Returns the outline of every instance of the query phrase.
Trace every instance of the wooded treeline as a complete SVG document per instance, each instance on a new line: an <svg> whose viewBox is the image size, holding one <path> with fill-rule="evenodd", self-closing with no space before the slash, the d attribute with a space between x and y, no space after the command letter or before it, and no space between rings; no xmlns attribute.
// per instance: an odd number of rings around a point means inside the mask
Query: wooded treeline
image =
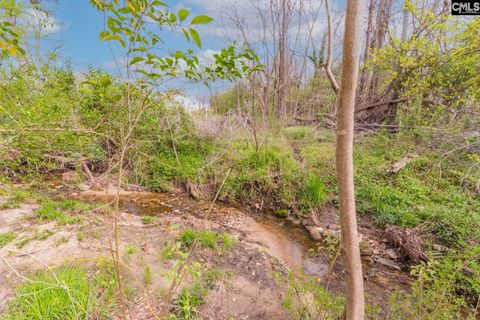
<svg viewBox="0 0 480 320"><path fill-rule="evenodd" d="M418 1L370 0L366 3L363 17L361 62L355 114L357 129L374 128L385 126L394 130L399 126L434 126L454 118L478 116L478 88L474 85L478 80L478 19L460 19L451 17L449 1ZM255 18L242 16L242 11L235 6L225 13L226 26L237 28L238 36L260 55L265 68L262 72L238 84L227 92L218 94L212 98L212 108L221 113L231 110L240 115L260 117L265 121L277 120L281 123L308 122L323 122L330 126L334 125L335 111L335 95L338 90L338 79L341 67L339 61L342 54L340 47L345 9L338 2L301 0L283 0L257 1L253 0L248 2L251 7L247 14L256 13Z"/></svg>

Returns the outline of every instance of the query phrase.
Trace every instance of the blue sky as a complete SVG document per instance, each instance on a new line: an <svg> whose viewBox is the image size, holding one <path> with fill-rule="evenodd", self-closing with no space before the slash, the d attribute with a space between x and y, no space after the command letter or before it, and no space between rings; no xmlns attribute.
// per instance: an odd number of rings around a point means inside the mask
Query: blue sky
<svg viewBox="0 0 480 320"><path fill-rule="evenodd" d="M60 0L53 9L55 27L51 27L46 45L51 47L61 43L61 47L58 51L62 60L69 60L75 72L80 73L87 71L89 66L97 67L112 73L118 72L114 58L121 59L121 55L114 45L99 40L98 34L103 30L103 14L90 5L88 0ZM221 36L207 32L202 37L202 48L196 50L207 54L219 49L227 44L225 39ZM189 47L195 49L194 44L189 44L181 34L168 32L162 34L166 49L185 49ZM192 3L182 4L175 1L167 1L171 9L177 10L182 7L190 9L191 15L208 14L199 4L192 0ZM201 85L188 83L184 83L180 85L189 95L205 95L209 90ZM225 87L224 83L219 87Z"/></svg>

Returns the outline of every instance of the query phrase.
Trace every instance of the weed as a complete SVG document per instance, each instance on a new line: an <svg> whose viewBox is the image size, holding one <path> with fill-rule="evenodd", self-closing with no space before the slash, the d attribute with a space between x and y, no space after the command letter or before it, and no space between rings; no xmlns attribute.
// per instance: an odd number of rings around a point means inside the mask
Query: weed
<svg viewBox="0 0 480 320"><path fill-rule="evenodd" d="M18 296L10 302L4 313L3 319L20 320L67 319L72 319L87 318L89 311L95 303L95 298L88 281L86 272L82 268L73 266L65 266L58 269L43 271L35 275L32 280L21 285L18 289Z"/></svg>
<svg viewBox="0 0 480 320"><path fill-rule="evenodd" d="M138 251L138 247L137 246L133 244L127 243L125 246L125 258L127 261L130 260L131 256L137 252Z"/></svg>
<svg viewBox="0 0 480 320"><path fill-rule="evenodd" d="M285 276L277 272L275 275L276 281L286 289L284 298L281 302L282 307L292 313L295 318L300 319L340 319L342 315L344 302L342 297L334 295L319 285L319 279L315 277L302 274L295 276L292 272Z"/></svg>
<svg viewBox="0 0 480 320"><path fill-rule="evenodd" d="M151 224L153 223L155 218L152 216L146 215L142 217L142 222L145 224Z"/></svg>
<svg viewBox="0 0 480 320"><path fill-rule="evenodd" d="M288 216L288 210L284 209L279 209L275 211L274 210L274 214L279 217L284 218Z"/></svg>
<svg viewBox="0 0 480 320"><path fill-rule="evenodd" d="M179 237L179 240L184 247L189 247L193 244L197 237L197 232L194 230L187 228L182 231Z"/></svg>
<svg viewBox="0 0 480 320"><path fill-rule="evenodd" d="M302 193L301 198L304 205L308 207L312 207L321 205L325 203L326 199L326 191L325 186L323 182L319 177L315 176L309 176L306 181Z"/></svg>
<svg viewBox="0 0 480 320"><path fill-rule="evenodd" d="M83 241L85 239L86 235L85 233L80 231L80 232L77 233L77 240L79 241Z"/></svg>
<svg viewBox="0 0 480 320"><path fill-rule="evenodd" d="M0 204L0 209L8 209L19 208L21 204L25 202L27 200L33 198L33 194L31 191L22 189L13 189L9 192L11 193L6 202L1 205Z"/></svg>
<svg viewBox="0 0 480 320"><path fill-rule="evenodd" d="M161 253L162 259L163 260L169 260L181 257L185 254L181 249L182 249L182 244L183 243L179 242L170 241L165 244L163 249Z"/></svg>
<svg viewBox="0 0 480 320"><path fill-rule="evenodd" d="M201 247L214 248L217 246L218 238L218 234L215 232L207 230L203 230L198 232L198 237L199 243L203 246Z"/></svg>
<svg viewBox="0 0 480 320"><path fill-rule="evenodd" d="M146 265L144 268L143 280L145 285L147 285L151 284L152 280L152 272L150 266Z"/></svg>
<svg viewBox="0 0 480 320"><path fill-rule="evenodd" d="M230 236L231 235L226 232L222 232L221 235L222 244L224 249L228 251L231 250L235 243L235 242L234 238Z"/></svg>
<svg viewBox="0 0 480 320"><path fill-rule="evenodd" d="M184 288L181 293L176 302L178 309L178 315L180 319L185 320L190 320L199 319L198 309L203 302L203 298L202 293L197 291L192 288Z"/></svg>
<svg viewBox="0 0 480 320"><path fill-rule="evenodd" d="M1 248L9 243L15 239L16 235L12 232L5 232L0 234L0 248Z"/></svg>
<svg viewBox="0 0 480 320"><path fill-rule="evenodd" d="M69 238L65 236L63 236L61 237L55 241L55 245L58 246L59 246L64 243L67 243L69 240Z"/></svg>

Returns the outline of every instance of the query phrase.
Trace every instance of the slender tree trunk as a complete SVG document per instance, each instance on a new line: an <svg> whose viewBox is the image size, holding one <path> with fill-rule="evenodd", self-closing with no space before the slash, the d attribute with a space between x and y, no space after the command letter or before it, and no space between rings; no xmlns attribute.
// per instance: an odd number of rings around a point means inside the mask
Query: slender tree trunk
<svg viewBox="0 0 480 320"><path fill-rule="evenodd" d="M332 61L332 49L333 35L332 20L329 7L329 1L325 0L325 5L327 16L328 41L327 50L327 61L324 67L327 75L330 80L331 86L335 93L335 95L338 95L339 87L339 86L335 78L331 69Z"/></svg>
<svg viewBox="0 0 480 320"><path fill-rule="evenodd" d="M376 0L370 0L368 9L367 28L365 35L365 42L363 58L364 65L369 59L369 55L372 43L373 25L373 21L375 8L376 4ZM357 105L360 105L364 103L366 99L366 91L367 85L370 81L371 75L371 71L363 69L361 74L358 94L359 96L357 99L358 102Z"/></svg>
<svg viewBox="0 0 480 320"><path fill-rule="evenodd" d="M286 68L287 63L286 54L287 34L288 30L287 13L288 7L287 0L281 0L280 5L280 20L279 31L278 54L278 86L277 105L279 113L279 118L281 123L284 124L287 112L286 108L287 66Z"/></svg>
<svg viewBox="0 0 480 320"><path fill-rule="evenodd" d="M403 15L402 27L401 40L403 42L405 42L407 38L408 32L409 15L409 11L407 7L407 3L406 1L404 2Z"/></svg>
<svg viewBox="0 0 480 320"><path fill-rule="evenodd" d="M357 0L347 0L347 7L343 51L342 74L337 113L337 137L336 156L337 178L339 193L340 214L343 249L344 253L346 280L346 307L345 312L346 320L364 320L364 293L362 269L357 228L354 188L353 163L354 110L359 66L360 29L362 14L362 2Z"/></svg>

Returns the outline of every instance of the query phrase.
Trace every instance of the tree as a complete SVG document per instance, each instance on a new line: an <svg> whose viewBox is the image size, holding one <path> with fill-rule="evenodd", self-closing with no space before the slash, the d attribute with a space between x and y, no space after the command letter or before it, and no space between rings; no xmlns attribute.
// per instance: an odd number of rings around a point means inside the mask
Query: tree
<svg viewBox="0 0 480 320"><path fill-rule="evenodd" d="M210 23L213 19L207 16L201 15L191 17L190 11L184 8L174 11L162 1L132 0L127 1L113 0L91 0L91 4L105 14L105 30L99 33L100 40L116 42L122 49L126 63L125 69L122 75L123 81L123 94L118 96L117 103L125 112L124 122L120 124L117 133L119 137L117 161L115 165L117 171L116 192L113 204L113 236L112 255L118 286L120 304L123 319L127 318L127 305L123 288L121 275L122 263L119 246L119 197L123 179L124 167L128 152L131 147L131 141L143 117L149 109L153 108L156 102L153 98L158 96L167 100L174 94L158 91L161 84L168 79L184 78L192 81L206 83L218 79L231 81L250 75L254 72L261 69L256 54L250 49L239 50L234 44L215 54L212 65L201 65L197 56L193 49L172 51L165 56L157 49L164 44L160 30L164 27L183 36L187 42L194 44L201 49L202 43L197 26ZM111 77L107 76L93 84L106 88L112 85ZM178 163L178 158L174 140L172 135L172 144Z"/></svg>
<svg viewBox="0 0 480 320"><path fill-rule="evenodd" d="M339 198L342 241L344 253L346 280L346 304L345 315L347 320L359 320L364 318L364 297L362 267L359 246L359 241L357 229L354 189L353 162L354 109L359 65L360 27L362 2L354 0L347 0L347 7L343 48L342 74L337 109L337 135L336 158L337 179L339 191Z"/></svg>

